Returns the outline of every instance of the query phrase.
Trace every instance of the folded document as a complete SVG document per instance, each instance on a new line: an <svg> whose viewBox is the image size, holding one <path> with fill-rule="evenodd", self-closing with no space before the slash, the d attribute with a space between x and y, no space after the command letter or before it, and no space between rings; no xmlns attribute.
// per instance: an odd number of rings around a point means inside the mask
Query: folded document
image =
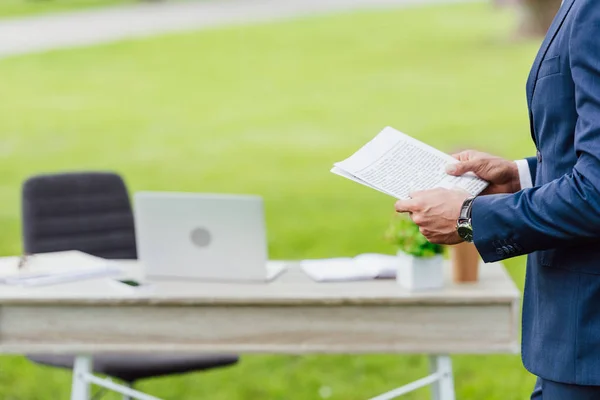
<svg viewBox="0 0 600 400"><path fill-rule="evenodd" d="M408 199L411 192L436 188L450 188L461 189L468 192L473 196L477 195L488 186L487 182L470 173L457 177L446 174L445 168L448 164L457 163L457 159L388 126L374 138L346 160L334 164L331 172L399 199Z"/></svg>
<svg viewBox="0 0 600 400"><path fill-rule="evenodd" d="M119 275L123 272L108 260L77 251L60 252L39 254L27 256L26 260L22 263L19 257L10 257L0 258L0 284L23 286L35 286L48 285L82 280L103 277Z"/></svg>
<svg viewBox="0 0 600 400"><path fill-rule="evenodd" d="M396 274L397 264L399 260L396 256L380 254L364 254L351 258L333 258L327 259L305 260L300 263L302 270L311 278L316 281L321 282L352 281L369 280L383 278L395 278Z"/></svg>

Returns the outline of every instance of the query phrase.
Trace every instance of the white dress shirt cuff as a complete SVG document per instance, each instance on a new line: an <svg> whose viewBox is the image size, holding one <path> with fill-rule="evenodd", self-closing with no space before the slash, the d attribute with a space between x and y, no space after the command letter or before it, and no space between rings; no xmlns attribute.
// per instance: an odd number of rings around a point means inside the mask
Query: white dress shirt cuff
<svg viewBox="0 0 600 400"><path fill-rule="evenodd" d="M533 186L530 169L527 160L519 160L515 161L517 165L519 176L520 184L522 189L532 188Z"/></svg>

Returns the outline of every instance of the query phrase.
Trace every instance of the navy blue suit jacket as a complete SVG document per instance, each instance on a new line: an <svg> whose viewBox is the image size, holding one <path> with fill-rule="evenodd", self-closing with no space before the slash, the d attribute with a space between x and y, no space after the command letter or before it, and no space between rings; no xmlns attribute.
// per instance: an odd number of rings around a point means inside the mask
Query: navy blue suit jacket
<svg viewBox="0 0 600 400"><path fill-rule="evenodd" d="M472 217L475 243L484 261L491 262L529 253L523 302L523 322L522 356L526 369L543 378L559 382L584 385L600 385L600 0L565 0L552 25L534 62L527 84L527 95L532 136L539 156L528 159L535 187L522 190L516 194L481 196L474 201Z"/></svg>

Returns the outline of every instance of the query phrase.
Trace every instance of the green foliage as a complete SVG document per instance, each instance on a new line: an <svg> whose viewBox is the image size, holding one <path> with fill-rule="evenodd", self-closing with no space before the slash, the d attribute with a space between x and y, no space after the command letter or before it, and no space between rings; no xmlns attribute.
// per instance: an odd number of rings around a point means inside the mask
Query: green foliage
<svg viewBox="0 0 600 400"><path fill-rule="evenodd" d="M419 228L409 217L405 215L395 214L391 220L390 224L385 234L386 239L400 250L407 254L417 257L432 257L443 253L444 247L440 245L432 244L420 233Z"/></svg>
<svg viewBox="0 0 600 400"><path fill-rule="evenodd" d="M510 20L483 3L441 6L307 18L255 26L241 26L0 60L0 92L4 98L0 111L0 255L20 253L19 195L22 179L34 173L82 169L113 170L123 174L131 190L165 190L259 194L265 198L270 256L274 259L350 256L366 252L387 252L392 247L381 239L394 205L390 197L329 173L331 163L348 156L388 124L448 152L467 146L514 158L536 154L528 130L524 83L538 44L503 41L513 29ZM239 366L202 373L193 373L140 382L140 388L160 398L183 400L319 400L322 387L331 389L329 400L364 400L428 374L426 357L419 355L330 355L292 356L243 354ZM519 355L453 356L458 399L513 400L528 398L535 380L522 366ZM67 400L72 376L69 371L35 365L20 356L0 356L0 400ZM523 281L523 259L506 262L519 286ZM407 395L402 400L430 400L429 390L423 389ZM117 400L121 397L111 393L102 399Z"/></svg>

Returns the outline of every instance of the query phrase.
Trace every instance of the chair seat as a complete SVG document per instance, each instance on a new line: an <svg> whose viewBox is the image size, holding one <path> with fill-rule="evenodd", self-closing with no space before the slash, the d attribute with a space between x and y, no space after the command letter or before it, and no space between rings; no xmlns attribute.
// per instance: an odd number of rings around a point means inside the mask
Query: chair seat
<svg viewBox="0 0 600 400"><path fill-rule="evenodd" d="M239 359L236 355L210 355L206 354L198 355L147 355L102 354L93 357L93 368L94 372L114 377L130 383L143 379L178 373L183 373L233 365L237 363ZM71 355L37 354L27 356L31 360L40 364L71 369L73 368L75 357Z"/></svg>

